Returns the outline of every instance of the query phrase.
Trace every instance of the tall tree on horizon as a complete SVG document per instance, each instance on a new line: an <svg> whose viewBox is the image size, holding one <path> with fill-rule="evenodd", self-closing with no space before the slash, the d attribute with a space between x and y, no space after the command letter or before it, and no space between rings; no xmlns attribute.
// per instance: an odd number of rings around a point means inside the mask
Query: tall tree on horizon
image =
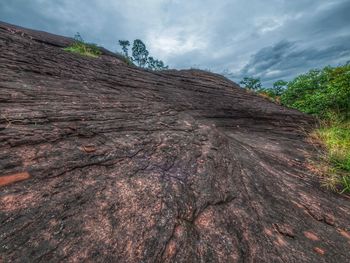
<svg viewBox="0 0 350 263"><path fill-rule="evenodd" d="M128 47L130 46L130 42L127 40L119 40L119 45L121 46L123 53L123 55L138 66L142 68L146 68L152 70L159 70L168 69L168 65L167 67L162 60L155 59L154 57L150 56L145 44L139 39L133 40L132 55L133 56L129 56L128 51Z"/></svg>
<svg viewBox="0 0 350 263"><path fill-rule="evenodd" d="M138 66L143 68L145 67L147 63L147 59L149 54L148 49L147 51L146 46L140 39L136 39L133 43L132 52L133 59L137 64Z"/></svg>
<svg viewBox="0 0 350 263"><path fill-rule="evenodd" d="M130 47L130 42L127 40L119 40L119 45L121 46L124 53L125 57L128 57L129 59L128 50L129 45Z"/></svg>

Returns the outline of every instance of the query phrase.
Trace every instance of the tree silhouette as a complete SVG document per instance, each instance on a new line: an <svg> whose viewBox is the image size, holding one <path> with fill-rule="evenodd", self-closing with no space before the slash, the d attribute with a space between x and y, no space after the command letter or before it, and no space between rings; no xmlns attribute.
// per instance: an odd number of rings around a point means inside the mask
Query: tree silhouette
<svg viewBox="0 0 350 263"><path fill-rule="evenodd" d="M287 82L283 80L279 80L275 82L274 81L273 86L274 92L276 96L281 96L285 90L288 83L289 82Z"/></svg>
<svg viewBox="0 0 350 263"><path fill-rule="evenodd" d="M147 66L148 64L148 69L155 70L169 69L168 68L168 66L165 66L164 62L160 60L156 59L155 59L152 57L148 57Z"/></svg>
<svg viewBox="0 0 350 263"><path fill-rule="evenodd" d="M149 56L149 52L146 47L146 46L140 39L136 39L133 43L132 51L132 55L130 58L128 52L128 47L130 46L130 42L127 40L119 40L119 44L121 47L123 51L123 55L127 58L133 62L138 66L142 68L146 68L152 70L161 70L169 68L166 66L162 60L155 59L154 57Z"/></svg>
<svg viewBox="0 0 350 263"><path fill-rule="evenodd" d="M145 67L147 63L147 59L149 54L148 50L147 50L145 45L140 39L136 39L133 43L132 52L133 60L136 62L138 66L143 68Z"/></svg>
<svg viewBox="0 0 350 263"><path fill-rule="evenodd" d="M259 78L248 77L244 77L242 81L240 81L240 84L244 85L244 88L251 90L257 91L258 90L262 88L261 82Z"/></svg>
<svg viewBox="0 0 350 263"><path fill-rule="evenodd" d="M124 53L124 57L125 56L129 58L128 51L128 47L130 46L130 42L127 40L119 40L119 45L121 46Z"/></svg>

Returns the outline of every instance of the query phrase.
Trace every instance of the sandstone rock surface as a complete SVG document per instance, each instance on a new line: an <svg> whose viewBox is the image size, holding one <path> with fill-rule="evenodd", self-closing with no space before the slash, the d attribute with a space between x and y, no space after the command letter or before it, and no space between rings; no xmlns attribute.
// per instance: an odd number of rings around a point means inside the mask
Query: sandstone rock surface
<svg viewBox="0 0 350 263"><path fill-rule="evenodd" d="M118 57L105 50L101 57L94 59L66 52L60 48L72 44L72 39L0 23L0 179L3 183L0 187L0 262L188 262L349 262L350 246L350 200L345 196L339 196L321 188L319 181L306 166L306 157L314 155L313 147L305 141L305 131L312 128L313 120L300 112L282 107L241 89L234 83L218 75L196 70L150 72L127 66Z"/></svg>

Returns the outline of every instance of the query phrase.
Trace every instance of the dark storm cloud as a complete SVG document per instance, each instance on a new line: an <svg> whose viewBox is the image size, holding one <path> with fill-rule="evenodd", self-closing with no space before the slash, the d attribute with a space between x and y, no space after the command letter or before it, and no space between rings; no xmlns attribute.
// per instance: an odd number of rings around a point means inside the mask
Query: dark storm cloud
<svg viewBox="0 0 350 263"><path fill-rule="evenodd" d="M294 43L284 40L271 47L266 47L262 49L254 55L252 57L250 62L242 69L241 73L244 75L255 75L259 74L263 71L270 70L268 69L274 68L284 60L286 60L295 47Z"/></svg>
<svg viewBox="0 0 350 263"><path fill-rule="evenodd" d="M350 59L350 51L349 47L350 39L350 35L346 37L335 38L335 42L336 44L325 48L309 47L301 49L296 42L292 42L284 40L270 47L265 47L252 56L250 60L238 74L229 76L235 79L240 79L246 76L251 76L259 78L265 81L266 84L271 85L273 81L282 78L289 80L292 77L314 67L322 67L329 64L345 63Z"/></svg>
<svg viewBox="0 0 350 263"><path fill-rule="evenodd" d="M79 31L87 41L94 42L116 51L118 39L143 39L153 55L164 60L172 67L177 68L197 67L214 71L219 73L225 71L228 76L237 81L245 75L261 77L265 85L269 85L278 78L289 79L312 68L343 63L350 59L349 51L350 47L350 0L265 0L200 0L189 1L185 0L130 0L126 1L116 0L58 0L54 1L40 0L0 0L0 20L24 26L70 36Z"/></svg>

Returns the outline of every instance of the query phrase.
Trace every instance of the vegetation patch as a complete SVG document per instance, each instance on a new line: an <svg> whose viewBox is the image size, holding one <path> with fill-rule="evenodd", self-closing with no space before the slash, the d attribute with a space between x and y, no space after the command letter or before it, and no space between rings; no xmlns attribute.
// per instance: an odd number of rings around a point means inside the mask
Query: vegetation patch
<svg viewBox="0 0 350 263"><path fill-rule="evenodd" d="M281 102L282 104L299 110L306 113L311 114L320 119L321 127L315 131L311 136L318 139L325 146L326 153L322 158L323 162L320 165L324 167L321 169L324 180L324 185L333 190L342 193L350 193L350 63L336 67L326 67L320 70L316 69L311 70L307 73L299 76L287 84L287 88L281 96Z"/></svg>
<svg viewBox="0 0 350 263"><path fill-rule="evenodd" d="M71 45L63 49L66 51L79 54L85 56L96 58L100 56L102 53L98 46L96 44L90 43L85 43L79 33L77 33L74 38L75 40L75 42Z"/></svg>
<svg viewBox="0 0 350 263"><path fill-rule="evenodd" d="M318 165L318 170L323 177L323 182L324 186L341 193L350 193L350 121L346 122L334 122L326 124L323 124L321 128L313 132L311 136L321 142L326 150L326 154L322 156L322 163Z"/></svg>
<svg viewBox="0 0 350 263"><path fill-rule="evenodd" d="M169 69L167 65L165 65L163 61L150 56L145 44L139 39L135 39L133 43L132 48L132 54L130 57L129 52L130 42L127 40L119 40L119 44L122 48L122 52L116 52L119 56L121 60L129 66L135 66L146 69L154 71ZM79 54L84 56L96 58L103 54L100 49L96 44L90 43L86 43L78 32L74 37L74 43L63 49L66 51Z"/></svg>
<svg viewBox="0 0 350 263"><path fill-rule="evenodd" d="M299 76L287 84L287 89L282 93L281 100L282 104L297 109L304 112L326 120L331 120L335 117L339 120L345 120L350 118L350 63L337 67L326 67L320 70L316 69L311 70L307 73Z"/></svg>
<svg viewBox="0 0 350 263"><path fill-rule="evenodd" d="M342 193L350 193L350 62L344 65L336 67L328 66L322 69L313 69L306 73L298 76L293 80L288 82L281 80L274 83L272 88L263 88L259 79L250 77L246 77L240 82L246 89L254 91L262 96L270 99L285 106L297 109L301 111L314 116L319 119L321 124L319 129L315 130L310 136L312 140L316 140L324 146L326 154L321 154L322 161L318 164L314 164L318 173L322 174L324 179L323 184L327 187L335 191Z"/></svg>

